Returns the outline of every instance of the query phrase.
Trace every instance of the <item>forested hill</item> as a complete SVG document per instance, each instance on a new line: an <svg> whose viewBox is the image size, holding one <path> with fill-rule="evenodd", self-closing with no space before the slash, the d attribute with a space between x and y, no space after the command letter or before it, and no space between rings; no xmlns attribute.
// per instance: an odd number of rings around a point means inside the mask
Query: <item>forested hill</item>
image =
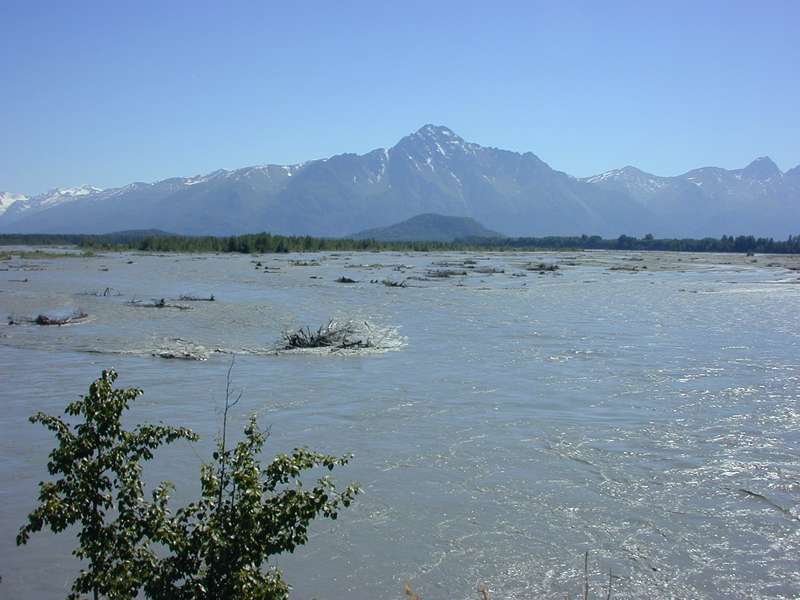
<svg viewBox="0 0 800 600"><path fill-rule="evenodd" d="M448 216L431 213L416 216L397 224L386 227L367 230L351 236L355 239L372 239L382 241L435 241L450 242L465 238L500 238L505 236L486 228L474 219L468 217Z"/></svg>

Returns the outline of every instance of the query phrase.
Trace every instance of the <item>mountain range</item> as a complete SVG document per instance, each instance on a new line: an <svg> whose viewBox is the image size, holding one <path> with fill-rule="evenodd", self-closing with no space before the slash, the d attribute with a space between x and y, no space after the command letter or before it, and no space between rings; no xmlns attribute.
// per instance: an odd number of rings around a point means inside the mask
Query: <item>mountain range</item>
<svg viewBox="0 0 800 600"><path fill-rule="evenodd" d="M675 177L659 177L629 166L584 179L555 170L531 152L519 153L467 142L445 126L426 125L387 149L377 149L362 155L344 154L293 165L265 165L146 183L104 190L91 186L57 189L32 198L0 191L0 232L102 233L124 229L160 229L178 233L224 235L260 231L282 234L341 237L399 222L427 212L472 218L491 229L506 235L644 235L694 237L745 234L783 238L800 232L800 166L783 173L768 157L759 158L741 170L703 167Z"/></svg>

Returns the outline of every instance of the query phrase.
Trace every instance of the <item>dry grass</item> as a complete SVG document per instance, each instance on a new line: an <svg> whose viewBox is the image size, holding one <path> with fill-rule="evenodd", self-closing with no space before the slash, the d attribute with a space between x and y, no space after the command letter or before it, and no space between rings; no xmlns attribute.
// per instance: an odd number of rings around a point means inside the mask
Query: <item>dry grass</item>
<svg viewBox="0 0 800 600"><path fill-rule="evenodd" d="M491 600L489 589L485 584L479 583L477 587L478 596L479 600ZM410 600L423 600L419 595L415 593L407 581L404 585L404 592L406 596Z"/></svg>
<svg viewBox="0 0 800 600"><path fill-rule="evenodd" d="M568 593L564 595L565 600L589 600L590 596L589 575L589 553L587 550L583 557L583 578L580 595L576 597ZM490 590L486 584L479 582L477 586L478 600L491 600ZM407 581L404 585L404 592L406 597L410 600L422 600L422 597L415 593L411 586ZM609 575L608 586L605 595L605 600L611 600L612 596L612 587L614 576L609 569Z"/></svg>
<svg viewBox="0 0 800 600"><path fill-rule="evenodd" d="M481 600L491 600L488 588L485 584L479 582L477 589Z"/></svg>
<svg viewBox="0 0 800 600"><path fill-rule="evenodd" d="M404 591L405 595L410 599L408 600L421 600L420 596L419 596L415 593L413 591L409 583L405 583L404 586Z"/></svg>

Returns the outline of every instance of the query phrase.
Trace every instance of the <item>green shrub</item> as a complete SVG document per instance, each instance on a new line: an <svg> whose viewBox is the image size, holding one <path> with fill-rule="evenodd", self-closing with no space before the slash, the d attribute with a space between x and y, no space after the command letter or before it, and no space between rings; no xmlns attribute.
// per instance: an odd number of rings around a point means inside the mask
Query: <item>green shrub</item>
<svg viewBox="0 0 800 600"><path fill-rule="evenodd" d="M48 528L57 534L76 524L78 544L73 554L87 565L74 580L69 600L91 593L94 599L133 600L143 591L146 597L159 600L267 600L287 598L289 588L278 569L269 569L268 557L292 550L308 541L308 524L319 515L335 519L340 508L348 506L360 489L352 484L339 493L329 476L319 477L311 488L304 488L301 479L308 470L346 465L350 457L334 457L302 448L277 456L264 467L259 458L268 436L252 417L244 431L244 438L231 449L226 446L227 411L237 404L226 399L222 435L212 462L201 467L201 498L172 513L168 504L171 483L161 483L147 500L142 480L142 463L152 459L157 447L182 439L194 441L198 438L190 429L141 424L129 432L121 426L121 415L142 392L138 389L114 389L115 371L103 371L101 378L91 384L88 395L66 407L67 420L37 412L30 421L43 424L56 435L57 445L50 454L47 471L56 479L39 484L39 503L17 535L17 545L27 544L31 534ZM152 548L157 545L163 550L157 553Z"/></svg>

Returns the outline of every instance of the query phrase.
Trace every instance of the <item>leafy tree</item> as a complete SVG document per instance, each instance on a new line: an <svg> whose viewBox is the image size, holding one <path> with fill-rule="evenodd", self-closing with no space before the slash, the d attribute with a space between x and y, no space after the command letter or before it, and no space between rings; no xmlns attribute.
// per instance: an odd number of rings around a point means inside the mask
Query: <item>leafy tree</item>
<svg viewBox="0 0 800 600"><path fill-rule="evenodd" d="M28 517L28 521L18 532L17 545L27 544L30 534L48 527L56 533L78 524L78 546L72 553L86 564L73 583L69 599L81 598L81 594L91 593L96 600L102 595L115 600L134 599L157 561L148 542L163 523L156 506L145 501L141 478L142 462L152 459L154 448L181 439L195 440L197 436L188 429L157 425L141 425L130 431L121 428L121 415L142 392L138 389L113 389L117 374L112 370L103 372L101 378L91 384L88 395L67 405L66 416L83 418L78 424L70 424L59 417L38 413L29 419L34 423L40 423L55 434L58 444L49 455L48 471L56 480L39 483L39 505Z"/></svg>
<svg viewBox="0 0 800 600"><path fill-rule="evenodd" d="M279 454L265 468L258 458L268 437L252 417L244 431L244 439L228 450L222 440L214 454L215 463L202 466L201 474L201 499L178 511L158 539L170 552L170 556L159 563L155 575L145 586L147 597L157 600L275 600L288 598L289 588L277 568L265 569L270 556L290 552L307 541L309 524L318 514L336 520L339 508L348 506L360 489L351 484L339 493L329 476L320 477L310 489L303 487L302 476L305 471L317 468L331 470L337 465L346 465L350 457L338 457L317 453L304 448L296 449L290 454Z"/></svg>
<svg viewBox="0 0 800 600"><path fill-rule="evenodd" d="M289 588L278 569L267 569L269 557L294 549L308 540L308 524L320 514L336 520L339 508L348 506L360 489L351 484L339 493L329 476L320 476L310 488L304 487L304 475L315 469L328 469L347 464L350 457L336 457L301 448L276 456L266 467L258 460L268 436L252 417L244 431L244 439L229 449L226 438L228 412L240 399L230 402L230 365L222 432L213 463L201 467L201 498L171 514L168 504L171 483L162 483L153 491L151 502L144 498L141 463L153 458L154 449L182 438L193 441L198 438L190 429L142 424L130 432L122 428L121 415L142 392L138 389L113 389L117 374L106 370L90 387L88 395L68 405L65 413L81 421L73 425L58 417L37 413L30 421L43 424L56 435L58 444L50 454L48 470L57 480L39 483L39 504L17 536L17 545L27 544L30 534L48 527L56 533L78 524L78 546L72 553L87 565L75 580L68 599L77 600L85 594L117 600L134 600L142 590L153 600L274 600L287 598Z"/></svg>

